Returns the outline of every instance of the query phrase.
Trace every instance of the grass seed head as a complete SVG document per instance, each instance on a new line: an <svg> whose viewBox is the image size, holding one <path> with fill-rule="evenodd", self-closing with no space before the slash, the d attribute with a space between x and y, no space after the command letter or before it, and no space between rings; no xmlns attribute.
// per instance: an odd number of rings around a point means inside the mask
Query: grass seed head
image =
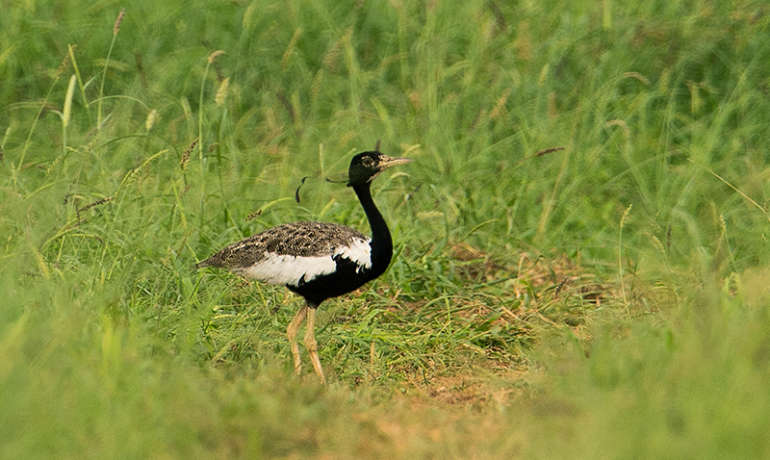
<svg viewBox="0 0 770 460"><path fill-rule="evenodd" d="M125 8L121 8L121 9L114 23L113 28L113 36L117 35L120 29L120 27L125 15Z"/></svg>
<svg viewBox="0 0 770 460"><path fill-rule="evenodd" d="M229 86L229 77L225 77L221 82L215 96L215 104L219 106L223 105L225 101L227 94Z"/></svg>
<svg viewBox="0 0 770 460"><path fill-rule="evenodd" d="M145 121L145 126L147 133L151 130L158 118L156 109L152 109L148 114L148 115Z"/></svg>
<svg viewBox="0 0 770 460"><path fill-rule="evenodd" d="M198 142L198 139L195 139L188 147L183 153L182 157L180 161L180 168L184 171L186 168L190 158L191 153L194 149Z"/></svg>

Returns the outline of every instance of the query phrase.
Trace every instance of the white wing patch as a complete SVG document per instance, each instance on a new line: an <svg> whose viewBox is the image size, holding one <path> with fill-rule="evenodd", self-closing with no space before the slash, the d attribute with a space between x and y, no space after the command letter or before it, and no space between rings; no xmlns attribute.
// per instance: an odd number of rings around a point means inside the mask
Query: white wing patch
<svg viewBox="0 0 770 460"><path fill-rule="evenodd" d="M371 257L371 240L369 239L354 238L348 245L337 248L334 255L340 255L354 262L358 265L357 272L364 268L367 269L371 268L372 264Z"/></svg>
<svg viewBox="0 0 770 460"><path fill-rule="evenodd" d="M320 276L332 273L336 270L336 264L333 257L339 256L349 259L357 265L357 272L372 267L370 239L355 239L350 242L350 245L336 248L332 254L320 256L302 256L284 255L266 252L265 257L253 265L233 270L244 277L272 284L298 286L301 280L308 282Z"/></svg>
<svg viewBox="0 0 770 460"><path fill-rule="evenodd" d="M276 284L297 286L301 279L308 281L318 276L331 273L335 270L336 265L331 256L301 256L281 255L273 253L266 253L265 257L257 263L250 266L237 269L237 273L249 278L272 284Z"/></svg>

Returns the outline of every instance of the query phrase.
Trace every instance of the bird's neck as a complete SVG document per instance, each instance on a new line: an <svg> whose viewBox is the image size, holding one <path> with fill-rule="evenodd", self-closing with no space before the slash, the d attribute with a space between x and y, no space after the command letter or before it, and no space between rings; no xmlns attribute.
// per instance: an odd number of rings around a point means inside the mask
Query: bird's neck
<svg viewBox="0 0 770 460"><path fill-rule="evenodd" d="M365 212L371 228L372 234L371 246L372 262L372 266L371 270L374 277L378 276L386 270L390 262L392 255L392 241L390 233L384 218L375 205L370 190L370 183L368 183L353 186L354 191L358 197Z"/></svg>

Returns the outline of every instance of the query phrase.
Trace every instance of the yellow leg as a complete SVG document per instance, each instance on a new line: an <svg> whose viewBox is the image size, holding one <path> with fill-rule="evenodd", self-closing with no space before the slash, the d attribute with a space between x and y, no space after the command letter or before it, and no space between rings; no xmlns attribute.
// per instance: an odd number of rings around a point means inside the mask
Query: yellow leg
<svg viewBox="0 0 770 460"><path fill-rule="evenodd" d="M323 371L317 349L317 343L314 336L314 328L316 309L314 308L307 307L307 322L304 340L305 345L308 351L314 368L316 373L319 377L322 384L326 383Z"/></svg>
<svg viewBox="0 0 770 460"><path fill-rule="evenodd" d="M300 375L301 363L298 344L296 338L298 330L301 324L306 318L309 308L308 306L303 306L297 313L289 324L286 331L294 361L295 374Z"/></svg>

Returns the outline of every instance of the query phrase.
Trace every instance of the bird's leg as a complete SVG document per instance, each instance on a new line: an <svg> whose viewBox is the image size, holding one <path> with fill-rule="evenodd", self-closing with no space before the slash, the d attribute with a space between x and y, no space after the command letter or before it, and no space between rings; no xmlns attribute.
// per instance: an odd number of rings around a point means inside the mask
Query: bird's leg
<svg viewBox="0 0 770 460"><path fill-rule="evenodd" d="M322 384L326 383L318 352L317 345L314 334L314 328L316 309L311 307L307 307L307 322L304 340L305 345L308 351L314 368L316 373L319 377Z"/></svg>
<svg viewBox="0 0 770 460"><path fill-rule="evenodd" d="M306 318L309 307L304 305L297 313L289 324L286 331L294 361L295 374L300 375L301 363L298 344L296 338L298 330L301 324Z"/></svg>

